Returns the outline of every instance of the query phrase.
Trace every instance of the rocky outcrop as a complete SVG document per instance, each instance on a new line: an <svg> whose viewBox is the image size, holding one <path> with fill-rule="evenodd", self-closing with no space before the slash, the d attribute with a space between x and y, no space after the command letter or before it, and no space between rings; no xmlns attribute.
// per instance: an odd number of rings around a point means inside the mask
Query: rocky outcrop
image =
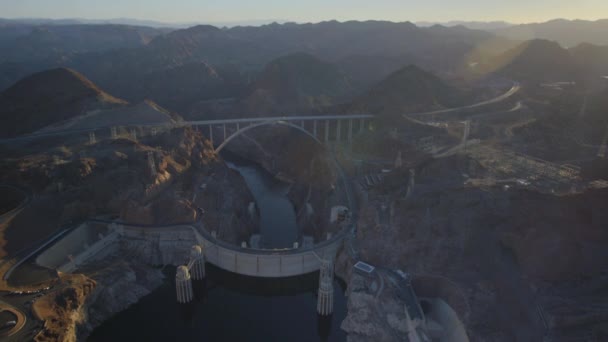
<svg viewBox="0 0 608 342"><path fill-rule="evenodd" d="M585 279L596 279L607 266L605 244L608 238L605 228L606 218L601 208L607 206L605 190L589 190L583 193L564 196L544 194L528 189L512 187L466 185L462 177L463 173L471 174L465 161L457 157L430 161L421 167L419 179L412 197L404 198L398 191L387 188L377 193L370 191L369 202L361 206L358 239L361 259L375 265L402 269L419 276L418 288L423 296L440 297L452 307L464 322L471 340L491 341L536 340L544 335L545 328L536 305L547 306L545 316L557 314L555 331L561 330L560 324L569 329L585 329L581 322L593 322L596 331L605 320L601 315L581 316L574 318L586 295L595 296L596 290L575 290L576 286L562 287L563 282L581 283ZM557 307L572 313L563 315ZM605 310L604 302L597 305ZM580 299L568 300L575 295ZM605 279L595 285L605 284Z"/></svg>
<svg viewBox="0 0 608 342"><path fill-rule="evenodd" d="M381 278L371 279L353 273L349 282L347 307L349 312L340 327L348 333L348 342L381 342L406 341L409 331L414 329L407 316L405 303L397 296L394 288L388 283L381 285Z"/></svg>
<svg viewBox="0 0 608 342"><path fill-rule="evenodd" d="M63 287L49 293L34 302L32 310L36 318L44 322L44 327L34 338L35 341L56 342L62 341L69 342L73 342L77 341L77 326L86 322L85 302L92 290L96 287L96 283L92 280L82 275L62 275L62 281Z"/></svg>
<svg viewBox="0 0 608 342"><path fill-rule="evenodd" d="M164 276L160 269L132 263L118 259L113 260L106 260L106 266L98 265L101 269L97 269L94 277L97 283L97 287L95 289L87 299L86 306L84 310L86 317L78 328L78 340L85 340L88 335L98 326L103 322L115 314L124 310L144 297L163 284Z"/></svg>

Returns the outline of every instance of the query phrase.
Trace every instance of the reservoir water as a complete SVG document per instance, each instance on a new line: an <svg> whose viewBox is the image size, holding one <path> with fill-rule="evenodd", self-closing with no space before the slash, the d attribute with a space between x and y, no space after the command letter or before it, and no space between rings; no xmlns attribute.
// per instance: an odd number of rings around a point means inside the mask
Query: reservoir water
<svg viewBox="0 0 608 342"><path fill-rule="evenodd" d="M175 268L166 269L167 280L163 286L131 307L108 320L95 330L88 340L92 342L113 341L133 341L160 342L170 341L249 342L253 341L274 342L313 342L317 341L338 342L346 341L346 334L339 327L346 314L346 303L343 288L337 281L334 285L334 313L330 320L318 316L316 312L316 294L318 286L318 273L297 277L281 279L265 279L237 275L208 266L207 284L196 284L198 300L188 305L181 305L176 302L174 278ZM200 291L203 286L207 287L207 291Z"/></svg>
<svg viewBox="0 0 608 342"><path fill-rule="evenodd" d="M274 342L310 342L318 341L341 342L346 340L346 334L339 327L347 312L343 285L336 281L334 285L334 314L328 318L317 316L318 272L296 277L277 279L270 279L242 276L219 269L207 264L207 281L194 284L197 300L187 305L177 304L174 279L175 267L164 269L167 279L161 287L129 308L106 321L91 334L89 342L116 341L189 341L248 342L253 341ZM266 171L255 164L238 161L230 164L243 175L257 203L260 215L260 230L264 248L283 248L292 246L298 235L295 212L293 206L286 196L287 185L275 179Z"/></svg>

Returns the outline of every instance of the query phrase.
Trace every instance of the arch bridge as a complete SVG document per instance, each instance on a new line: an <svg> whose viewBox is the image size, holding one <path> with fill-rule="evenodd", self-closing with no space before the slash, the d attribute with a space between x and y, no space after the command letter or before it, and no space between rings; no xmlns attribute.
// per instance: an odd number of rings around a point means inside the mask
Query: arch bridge
<svg viewBox="0 0 608 342"><path fill-rule="evenodd" d="M114 139L125 137L135 140L142 136L155 135L160 132L179 127L191 127L202 130L216 147L216 152L220 152L230 141L250 130L260 126L281 125L291 127L306 134L321 144L332 142L352 141L354 134L362 132L367 129L374 116L365 114L358 115L338 115L304 116L260 117L250 118L207 120L203 121L189 121L166 123L146 123L115 126L102 126L93 128L60 130L41 133L36 133L10 138L0 139L0 144L9 144L32 141L45 138L61 136L83 136L91 145L106 138Z"/></svg>
<svg viewBox="0 0 608 342"><path fill-rule="evenodd" d="M352 142L353 135L364 131L374 117L373 115L330 115L326 116L291 116L250 118L219 120L195 121L184 122L184 125L191 126L202 130L209 138L214 145L217 154L228 144L239 136L249 131L262 126L280 125L293 128L300 131L313 139L320 144L331 142Z"/></svg>

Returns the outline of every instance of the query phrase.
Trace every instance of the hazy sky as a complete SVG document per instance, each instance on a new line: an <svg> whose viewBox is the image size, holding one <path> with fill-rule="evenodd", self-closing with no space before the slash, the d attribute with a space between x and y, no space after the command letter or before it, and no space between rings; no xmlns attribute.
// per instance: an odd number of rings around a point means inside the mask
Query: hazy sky
<svg viewBox="0 0 608 342"><path fill-rule="evenodd" d="M279 0L89 0L0 0L0 17L9 18L83 18L92 19L127 18L147 19L168 22L220 22L267 19L289 20L301 22L314 22L331 19L350 20L381 19L395 21L400 21L497 20L516 22L544 21L552 18L585 19L608 18L608 0L301 0L295 1Z"/></svg>

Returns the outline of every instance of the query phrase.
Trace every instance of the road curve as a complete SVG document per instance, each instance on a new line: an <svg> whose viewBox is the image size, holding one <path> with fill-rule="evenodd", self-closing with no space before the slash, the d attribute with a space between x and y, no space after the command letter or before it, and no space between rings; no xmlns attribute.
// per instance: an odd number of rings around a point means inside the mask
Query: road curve
<svg viewBox="0 0 608 342"><path fill-rule="evenodd" d="M501 95L492 99L473 104L471 105L434 111L417 113L402 114L406 117L410 116L429 115L443 114L447 113L476 108L500 102L506 100L520 91L521 87L519 83L515 82L511 88L508 91Z"/></svg>
<svg viewBox="0 0 608 342"><path fill-rule="evenodd" d="M22 312L15 308L3 302L0 302L0 312L7 311L11 313L16 316L16 325L6 332L0 333L0 337L8 337L12 336L20 331L25 325L27 321L26 316Z"/></svg>

